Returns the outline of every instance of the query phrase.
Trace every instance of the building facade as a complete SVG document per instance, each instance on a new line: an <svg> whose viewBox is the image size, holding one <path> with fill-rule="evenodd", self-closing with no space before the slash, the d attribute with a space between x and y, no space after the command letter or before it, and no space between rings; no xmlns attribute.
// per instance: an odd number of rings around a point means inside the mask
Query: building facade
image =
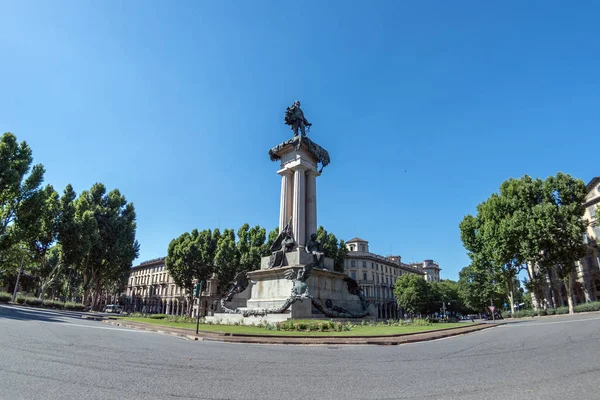
<svg viewBox="0 0 600 400"><path fill-rule="evenodd" d="M440 272L441 270L438 263L433 260L424 260L423 262L409 263L408 266L412 267L425 273L425 277L426 281L431 282L440 282Z"/></svg>
<svg viewBox="0 0 600 400"><path fill-rule="evenodd" d="M123 307L125 311L132 312L159 313L176 316L187 315L187 311L191 301L189 293L183 288L175 284L165 265L165 258L164 257L142 262L132 268L128 281ZM214 310L214 301L219 298L217 291L217 281L215 275L204 284L201 299L201 310L203 317ZM196 316L199 300L195 298L192 307L192 315Z"/></svg>
<svg viewBox="0 0 600 400"><path fill-rule="evenodd" d="M396 319L402 316L394 296L394 285L397 278L404 274L408 273L421 275L427 280L427 271L422 268L425 264L430 271L436 272L439 281L439 265L432 263L418 263L408 264L402 263L401 256L382 256L370 252L368 241L355 237L347 242L346 245L349 251L344 263L344 270L346 274L356 281L361 288L365 297L378 308L378 318L389 319ZM419 265L418 268L412 265Z"/></svg>
<svg viewBox="0 0 600 400"><path fill-rule="evenodd" d="M586 302L600 300L600 257L598 245L600 240L600 177L594 177L587 185L587 194L585 200L584 206L586 210L583 218L589 222L584 240L588 247L587 255L578 262L577 269L577 280L580 291L576 295L580 302Z"/></svg>

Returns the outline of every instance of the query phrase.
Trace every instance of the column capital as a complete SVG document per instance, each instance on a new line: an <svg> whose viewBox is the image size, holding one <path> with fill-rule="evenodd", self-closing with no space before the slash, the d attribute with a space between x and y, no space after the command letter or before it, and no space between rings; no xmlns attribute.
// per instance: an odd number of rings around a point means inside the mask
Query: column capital
<svg viewBox="0 0 600 400"><path fill-rule="evenodd" d="M298 171L307 171L311 170L308 166L301 164L297 164L290 168L295 172Z"/></svg>
<svg viewBox="0 0 600 400"><path fill-rule="evenodd" d="M292 175L293 174L293 170L288 168L284 168L277 171L277 175L278 174L281 176L288 176L288 177Z"/></svg>
<svg viewBox="0 0 600 400"><path fill-rule="evenodd" d="M306 174L307 176L312 175L316 176L320 176L322 174L318 171L313 169L307 169Z"/></svg>

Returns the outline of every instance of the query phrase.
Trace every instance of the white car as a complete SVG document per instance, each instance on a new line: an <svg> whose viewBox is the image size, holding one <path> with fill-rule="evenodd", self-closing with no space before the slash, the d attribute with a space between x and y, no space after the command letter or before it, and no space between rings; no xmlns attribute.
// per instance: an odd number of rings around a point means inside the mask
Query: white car
<svg viewBox="0 0 600 400"><path fill-rule="evenodd" d="M118 305L107 305L104 311L107 313L119 313L119 315L122 311L121 307Z"/></svg>

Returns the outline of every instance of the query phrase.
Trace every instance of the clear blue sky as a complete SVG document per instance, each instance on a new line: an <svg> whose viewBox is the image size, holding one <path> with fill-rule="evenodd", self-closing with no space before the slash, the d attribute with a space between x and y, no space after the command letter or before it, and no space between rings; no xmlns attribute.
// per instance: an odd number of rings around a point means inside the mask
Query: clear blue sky
<svg viewBox="0 0 600 400"><path fill-rule="evenodd" d="M280 180L266 150L292 136L282 120L285 108L298 98L313 126L310 137L329 151L332 161L318 180L318 222L344 240L357 236L369 240L372 252L400 254L405 261L431 258L440 262L443 278L457 279L458 271L469 262L459 238L458 223L506 179L526 174L544 178L561 170L587 182L600 173L598 162L600 115L600 8L597 2L446 2L258 1L73 1L0 1L0 132L10 131L33 147L35 161L46 165L46 178L60 193L69 182L80 192L98 181L119 189L136 205L141 260L164 256L170 239L194 228L237 228L245 222L272 229L278 222Z"/></svg>

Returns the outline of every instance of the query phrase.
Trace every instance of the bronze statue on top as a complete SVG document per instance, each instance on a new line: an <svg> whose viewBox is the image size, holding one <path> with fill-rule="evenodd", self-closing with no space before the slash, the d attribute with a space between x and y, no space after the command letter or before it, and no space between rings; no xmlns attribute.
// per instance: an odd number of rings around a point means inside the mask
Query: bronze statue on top
<svg viewBox="0 0 600 400"><path fill-rule="evenodd" d="M305 127L308 127L308 131L312 125L304 116L302 109L300 107L300 101L295 101L291 107L287 107L285 115L285 124L289 125L294 132L294 136L298 136L298 130L300 130L302 136L306 136L306 131Z"/></svg>

